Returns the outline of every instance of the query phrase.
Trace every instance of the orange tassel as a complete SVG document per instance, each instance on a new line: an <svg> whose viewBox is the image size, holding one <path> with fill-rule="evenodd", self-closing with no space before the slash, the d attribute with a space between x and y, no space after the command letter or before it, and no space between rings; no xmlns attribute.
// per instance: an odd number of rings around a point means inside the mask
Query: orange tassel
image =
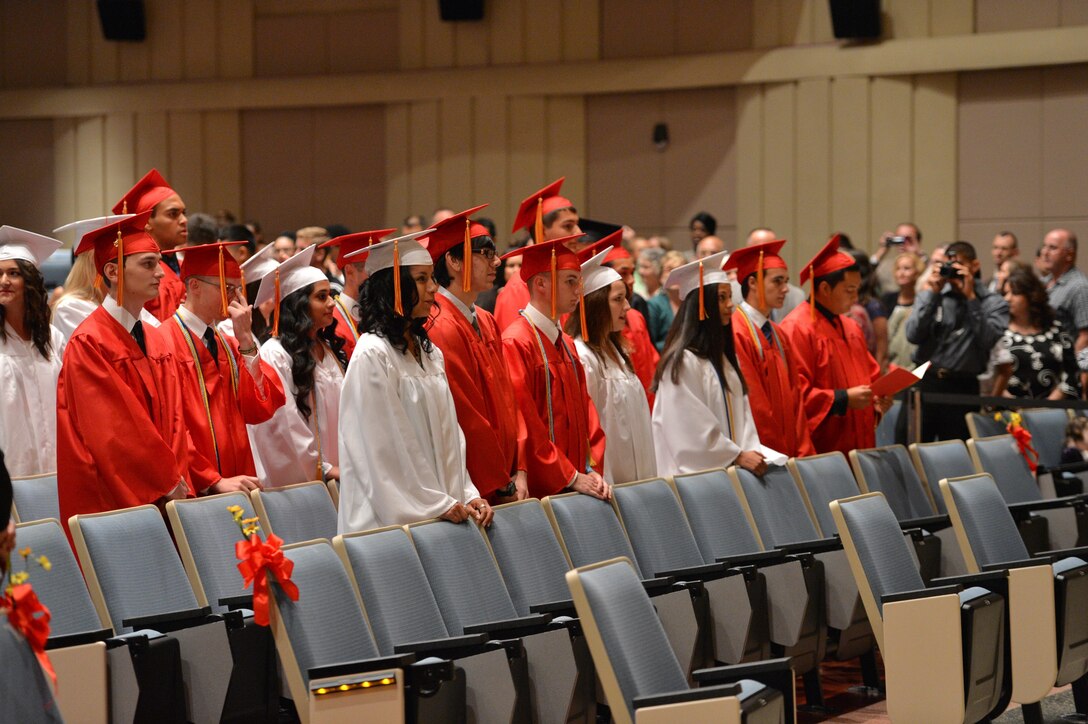
<svg viewBox="0 0 1088 724"><path fill-rule="evenodd" d="M704 277L704 270L702 262L700 260L699 269L699 288L698 292L699 320L704 321L707 317L705 305L705 301L703 281Z"/></svg>
<svg viewBox="0 0 1088 724"><path fill-rule="evenodd" d="M554 321L557 317L557 306L558 284L556 253L554 245L551 251L551 318Z"/></svg>
<svg viewBox="0 0 1088 724"><path fill-rule="evenodd" d="M244 270L240 269L240 284L241 292L243 297L243 301L248 304L248 297L246 291L246 285L244 273Z"/></svg>
<svg viewBox="0 0 1088 724"><path fill-rule="evenodd" d="M758 263L756 273L756 282L758 290L758 296L759 306L761 311L766 308L766 302L764 286L764 272L763 265L764 251L760 250L758 259Z"/></svg>
<svg viewBox="0 0 1088 724"><path fill-rule="evenodd" d="M580 300L579 305L579 309L581 333L582 339L588 343L588 336L586 316L585 305L585 298L583 294Z"/></svg>
<svg viewBox="0 0 1088 724"><path fill-rule="evenodd" d="M118 306L123 307L124 287L124 262L123 239L122 232L118 228L118 236L115 245L118 249L117 263L118 271L118 281L117 300Z"/></svg>
<svg viewBox="0 0 1088 724"><path fill-rule="evenodd" d="M472 247L470 233L470 222L466 217L465 222L465 227L463 253L463 292L467 294L471 291L472 279Z"/></svg>
<svg viewBox="0 0 1088 724"><path fill-rule="evenodd" d="M280 273L277 268L274 272L274 285L275 301L274 316L272 336L277 338L279 333L281 295L280 277Z"/></svg>
<svg viewBox="0 0 1088 724"><path fill-rule="evenodd" d="M815 281L814 270L811 265L809 269L810 273L811 296L810 297L810 318L813 323L816 319Z"/></svg>
<svg viewBox="0 0 1088 724"><path fill-rule="evenodd" d="M403 316L404 314L402 299L399 251L399 243L394 241L393 258L394 290L395 301L394 306L396 314Z"/></svg>
<svg viewBox="0 0 1088 724"><path fill-rule="evenodd" d="M219 273L219 284L221 296L221 314L224 318L228 316L228 301L225 277L225 272L224 251L221 245L219 249L218 269Z"/></svg>
<svg viewBox="0 0 1088 724"><path fill-rule="evenodd" d="M544 241L544 236L542 212L542 208L543 198L538 197L538 203L535 223L534 226L534 236L533 241L538 244Z"/></svg>

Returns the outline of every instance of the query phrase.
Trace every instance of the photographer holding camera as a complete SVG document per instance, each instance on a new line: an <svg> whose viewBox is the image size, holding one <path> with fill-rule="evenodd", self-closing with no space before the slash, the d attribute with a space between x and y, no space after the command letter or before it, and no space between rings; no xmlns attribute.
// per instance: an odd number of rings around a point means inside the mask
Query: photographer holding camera
<svg viewBox="0 0 1088 724"><path fill-rule="evenodd" d="M930 360L931 366L916 388L922 391L979 395L978 375L984 372L992 349L1008 325L1008 305L1001 296L986 289L978 276L980 265L974 247L964 240L948 245L945 262L931 264L922 289L917 295L915 310L905 326L907 339L918 346L913 358L919 364ZM968 436L964 413L978 410L978 405L923 405L921 438L923 442L935 440L964 439ZM900 431L905 435L907 414L901 417Z"/></svg>

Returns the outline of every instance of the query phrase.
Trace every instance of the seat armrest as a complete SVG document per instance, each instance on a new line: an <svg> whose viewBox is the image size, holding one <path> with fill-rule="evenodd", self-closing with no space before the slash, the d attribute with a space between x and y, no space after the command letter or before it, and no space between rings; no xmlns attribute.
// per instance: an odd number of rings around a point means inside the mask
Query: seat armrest
<svg viewBox="0 0 1088 724"><path fill-rule="evenodd" d="M171 612L161 614L123 619L122 625L134 629L151 628L164 633L176 631L205 623L211 615L211 607L204 607Z"/></svg>
<svg viewBox="0 0 1088 724"><path fill-rule="evenodd" d="M104 641L112 637L112 631L109 629L99 629L58 636L53 636L47 639L46 646L46 650L71 647Z"/></svg>
<svg viewBox="0 0 1088 724"><path fill-rule="evenodd" d="M674 580L667 577L657 577L642 580L642 584L646 592L651 596L659 595L673 591Z"/></svg>
<svg viewBox="0 0 1088 724"><path fill-rule="evenodd" d="M791 671L791 663L788 657L749 663L699 669L692 672L692 677L695 682L701 684L728 681L735 681L741 679L755 679L760 680L768 675Z"/></svg>
<svg viewBox="0 0 1088 724"><path fill-rule="evenodd" d="M728 567L720 563L711 563L681 568L668 571L663 571L657 572L657 576L662 577L674 578L679 581L686 580L695 580L699 581L720 578L728 574Z"/></svg>
<svg viewBox="0 0 1088 724"><path fill-rule="evenodd" d="M415 657L410 653L386 657L380 657L350 662L345 662L315 667L308 669L307 676L309 680L352 675L395 668L404 669L415 662Z"/></svg>
<svg viewBox="0 0 1088 724"><path fill-rule="evenodd" d="M1071 557L1076 557L1088 560L1088 547L1077 547L1073 548L1047 551L1041 551L1035 554L1035 558L1048 560L1052 562Z"/></svg>
<svg viewBox="0 0 1088 724"><path fill-rule="evenodd" d="M908 519L900 521L901 528L919 528L931 532L947 528L951 526L951 521L949 515L937 515Z"/></svg>
<svg viewBox="0 0 1088 724"><path fill-rule="evenodd" d="M919 599L944 595L958 594L964 587L960 585L943 585L922 589L886 594L881 597L881 603L885 604Z"/></svg>
<svg viewBox="0 0 1088 724"><path fill-rule="evenodd" d="M533 614L531 615L502 621L484 622L465 626L462 631L466 634L485 633L495 638L517 638L535 634L547 630L552 618L549 614Z"/></svg>
<svg viewBox="0 0 1088 724"><path fill-rule="evenodd" d="M738 696L741 692L740 684L725 684L714 686L697 688L668 693L636 697L632 698L632 707L636 709L680 703Z"/></svg>
<svg viewBox="0 0 1088 724"><path fill-rule="evenodd" d="M1042 557L1035 557L1037 558L986 564L981 567L983 573L1005 571L1022 568L1035 567L1048 564L1050 561Z"/></svg>
<svg viewBox="0 0 1088 724"><path fill-rule="evenodd" d="M802 541L776 545L777 548L788 553L796 552L819 553L842 549L842 542L836 537L806 541Z"/></svg>
<svg viewBox="0 0 1088 724"><path fill-rule="evenodd" d="M394 645L394 654L438 655L453 659L475 654L483 651L483 646L488 640L487 634L482 633L426 641L408 642Z"/></svg>
<svg viewBox="0 0 1088 724"><path fill-rule="evenodd" d="M218 605L226 608L230 610L243 609L253 609L252 595L240 595L238 596L223 597L218 600Z"/></svg>
<svg viewBox="0 0 1088 724"><path fill-rule="evenodd" d="M530 605L529 609L532 614L573 614L575 610L573 600L566 600L543 602Z"/></svg>
<svg viewBox="0 0 1088 724"><path fill-rule="evenodd" d="M935 586L940 586L957 585L964 589L973 586L987 587L987 584L995 583L1003 585L1008 576L1007 571L1003 568L1001 569L978 573L944 577L932 579L931 583Z"/></svg>
<svg viewBox="0 0 1088 724"><path fill-rule="evenodd" d="M747 554L731 555L716 558L717 563L722 563L730 567L747 566L753 566L758 567L768 565L773 565L781 563L786 559L787 555L785 551L777 549Z"/></svg>
<svg viewBox="0 0 1088 724"><path fill-rule="evenodd" d="M1016 518L1022 518L1036 511L1059 509L1064 508L1086 506L1086 500L1084 496L1067 496L1064 497L1008 504L1009 512Z"/></svg>

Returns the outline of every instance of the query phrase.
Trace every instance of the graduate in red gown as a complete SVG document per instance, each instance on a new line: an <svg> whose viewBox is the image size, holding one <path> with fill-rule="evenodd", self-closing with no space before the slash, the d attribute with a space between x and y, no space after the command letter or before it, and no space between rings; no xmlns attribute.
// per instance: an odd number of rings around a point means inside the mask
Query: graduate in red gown
<svg viewBox="0 0 1088 724"><path fill-rule="evenodd" d="M521 451L525 443L526 431L503 352L502 339L493 315L473 305L477 295L492 287L499 261L495 255L495 245L486 228L469 220L483 205L456 214L434 225L434 232L427 237L427 248L434 262L434 273L439 289L427 329L429 338L443 353L446 374L456 407L457 419L465 437L467 471L480 494L494 505L529 497L526 468Z"/></svg>
<svg viewBox="0 0 1088 724"><path fill-rule="evenodd" d="M187 497L190 492L188 459L189 439L185 425L178 363L162 331L140 322L139 314L145 303L157 296L163 275L158 245L146 231L149 211L85 235L76 253L93 248L96 268L110 288L102 304L80 325L68 341L57 389L58 489L61 518L146 504L164 505L167 500Z"/></svg>
<svg viewBox="0 0 1088 724"><path fill-rule="evenodd" d="M339 236L322 243L319 248L338 247L336 262L344 277L344 289L334 300L335 335L344 341L343 350L346 359L350 360L360 334L360 324L358 296L360 286L367 276L365 270L365 254L350 260L344 260L347 255L361 250L381 240L396 229L390 228L355 233Z"/></svg>
<svg viewBox="0 0 1088 724"><path fill-rule="evenodd" d="M567 245L577 252L591 240L582 241L578 213L570 200L558 194L566 177L562 177L523 200L517 213L512 231L516 232L523 228L528 228L532 244L567 236L573 242ZM494 316L502 332L519 317L519 312L527 306L530 298L529 291L524 278L517 274L506 283L497 296Z"/></svg>
<svg viewBox="0 0 1088 724"><path fill-rule="evenodd" d="M252 490L259 488L246 425L267 421L285 401L283 388L273 369L260 359L252 330L252 309L244 300L239 266L227 249L239 242L188 247L180 268L187 292L184 304L160 327L183 371L181 379L185 420L192 443L190 451L190 478L194 493L200 495ZM225 335L216 324L230 317L234 336Z"/></svg>
<svg viewBox="0 0 1088 724"><path fill-rule="evenodd" d="M179 249L185 246L187 239L187 221L185 204L156 169L151 169L113 207L113 214L151 212L147 225L147 231L157 244L160 251ZM184 298L185 288L180 278L179 261L175 258L164 256L161 262L164 273L157 296L146 303L145 308L159 320L163 322L172 316Z"/></svg>
<svg viewBox="0 0 1088 724"><path fill-rule="evenodd" d="M885 411L890 405L890 399L874 397L870 386L880 375L879 366L869 352L862 332L856 323L845 315L857 298L861 277L853 257L838 250L838 234L800 271L801 284L812 279L813 291L808 301L798 305L781 324L797 362L812 441L818 453L875 447L876 411Z"/></svg>
<svg viewBox="0 0 1088 724"><path fill-rule="evenodd" d="M572 340L558 325L559 316L573 311L580 298L581 272L578 255L564 246L565 237L517 250L525 258L520 273L530 291L530 301L521 314L503 333L504 352L528 435L525 452L529 491L534 498L571 490L610 500L611 488L599 473L604 461L591 459L589 442L602 434L587 391L585 374Z"/></svg>
<svg viewBox="0 0 1088 724"><path fill-rule="evenodd" d="M815 451L810 435L798 373L798 364L781 328L770 319L771 311L783 307L789 287L789 276L786 263L779 254L785 240L780 240L736 250L731 254L723 268L736 270L743 297L736 305L732 318L732 332L741 373L748 387L749 400L760 441L763 445L791 457L814 455Z"/></svg>

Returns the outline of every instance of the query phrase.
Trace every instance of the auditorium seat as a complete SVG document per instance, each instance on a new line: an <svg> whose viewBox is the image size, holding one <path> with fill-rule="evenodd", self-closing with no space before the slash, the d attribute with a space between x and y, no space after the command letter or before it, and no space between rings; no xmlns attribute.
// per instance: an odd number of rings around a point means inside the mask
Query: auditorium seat
<svg viewBox="0 0 1088 724"><path fill-rule="evenodd" d="M912 443L909 448L912 460L934 508L938 514L947 515L948 512L939 490L939 480L946 477L958 477L973 474L975 469L964 442L959 439L926 443Z"/></svg>
<svg viewBox="0 0 1088 724"><path fill-rule="evenodd" d="M903 400L894 400L890 408L881 418L878 424L875 432L877 445L882 446L896 444L895 432L899 417L903 411Z"/></svg>
<svg viewBox="0 0 1088 724"><path fill-rule="evenodd" d="M1023 426L1032 436L1032 443L1039 455L1039 464L1048 468L1060 466L1062 453L1065 445L1065 434L1066 428L1071 418L1068 410L1055 408L1034 408L1020 410Z"/></svg>
<svg viewBox="0 0 1088 724"><path fill-rule="evenodd" d="M60 724L65 721L62 711L54 697L53 689L27 639L12 627L5 616L0 622L0 660L3 664L0 668L0 721L33 724ZM89 707L87 711L93 720L102 721L98 716L102 713Z"/></svg>
<svg viewBox="0 0 1088 724"><path fill-rule="evenodd" d="M285 544L321 539L331 540L337 533L337 510L326 484L318 480L281 487L250 491L250 496L265 535L273 533L283 540Z"/></svg>
<svg viewBox="0 0 1088 724"><path fill-rule="evenodd" d="M938 579L930 589L925 587L895 516L881 493L869 493L829 504L884 662L889 719L896 722L977 722L991 719L1007 707L1009 690L1006 662L1005 598L986 587L1002 581L1000 573L982 577L983 581L968 577Z"/></svg>
<svg viewBox="0 0 1088 724"><path fill-rule="evenodd" d="M1006 425L1002 422L995 420L992 414L988 413L969 412L965 414L965 419L971 438L975 439L1003 434L1006 432Z"/></svg>
<svg viewBox="0 0 1088 724"><path fill-rule="evenodd" d="M56 472L41 475L12 478L13 506L14 519L17 523L48 519L60 520Z"/></svg>

